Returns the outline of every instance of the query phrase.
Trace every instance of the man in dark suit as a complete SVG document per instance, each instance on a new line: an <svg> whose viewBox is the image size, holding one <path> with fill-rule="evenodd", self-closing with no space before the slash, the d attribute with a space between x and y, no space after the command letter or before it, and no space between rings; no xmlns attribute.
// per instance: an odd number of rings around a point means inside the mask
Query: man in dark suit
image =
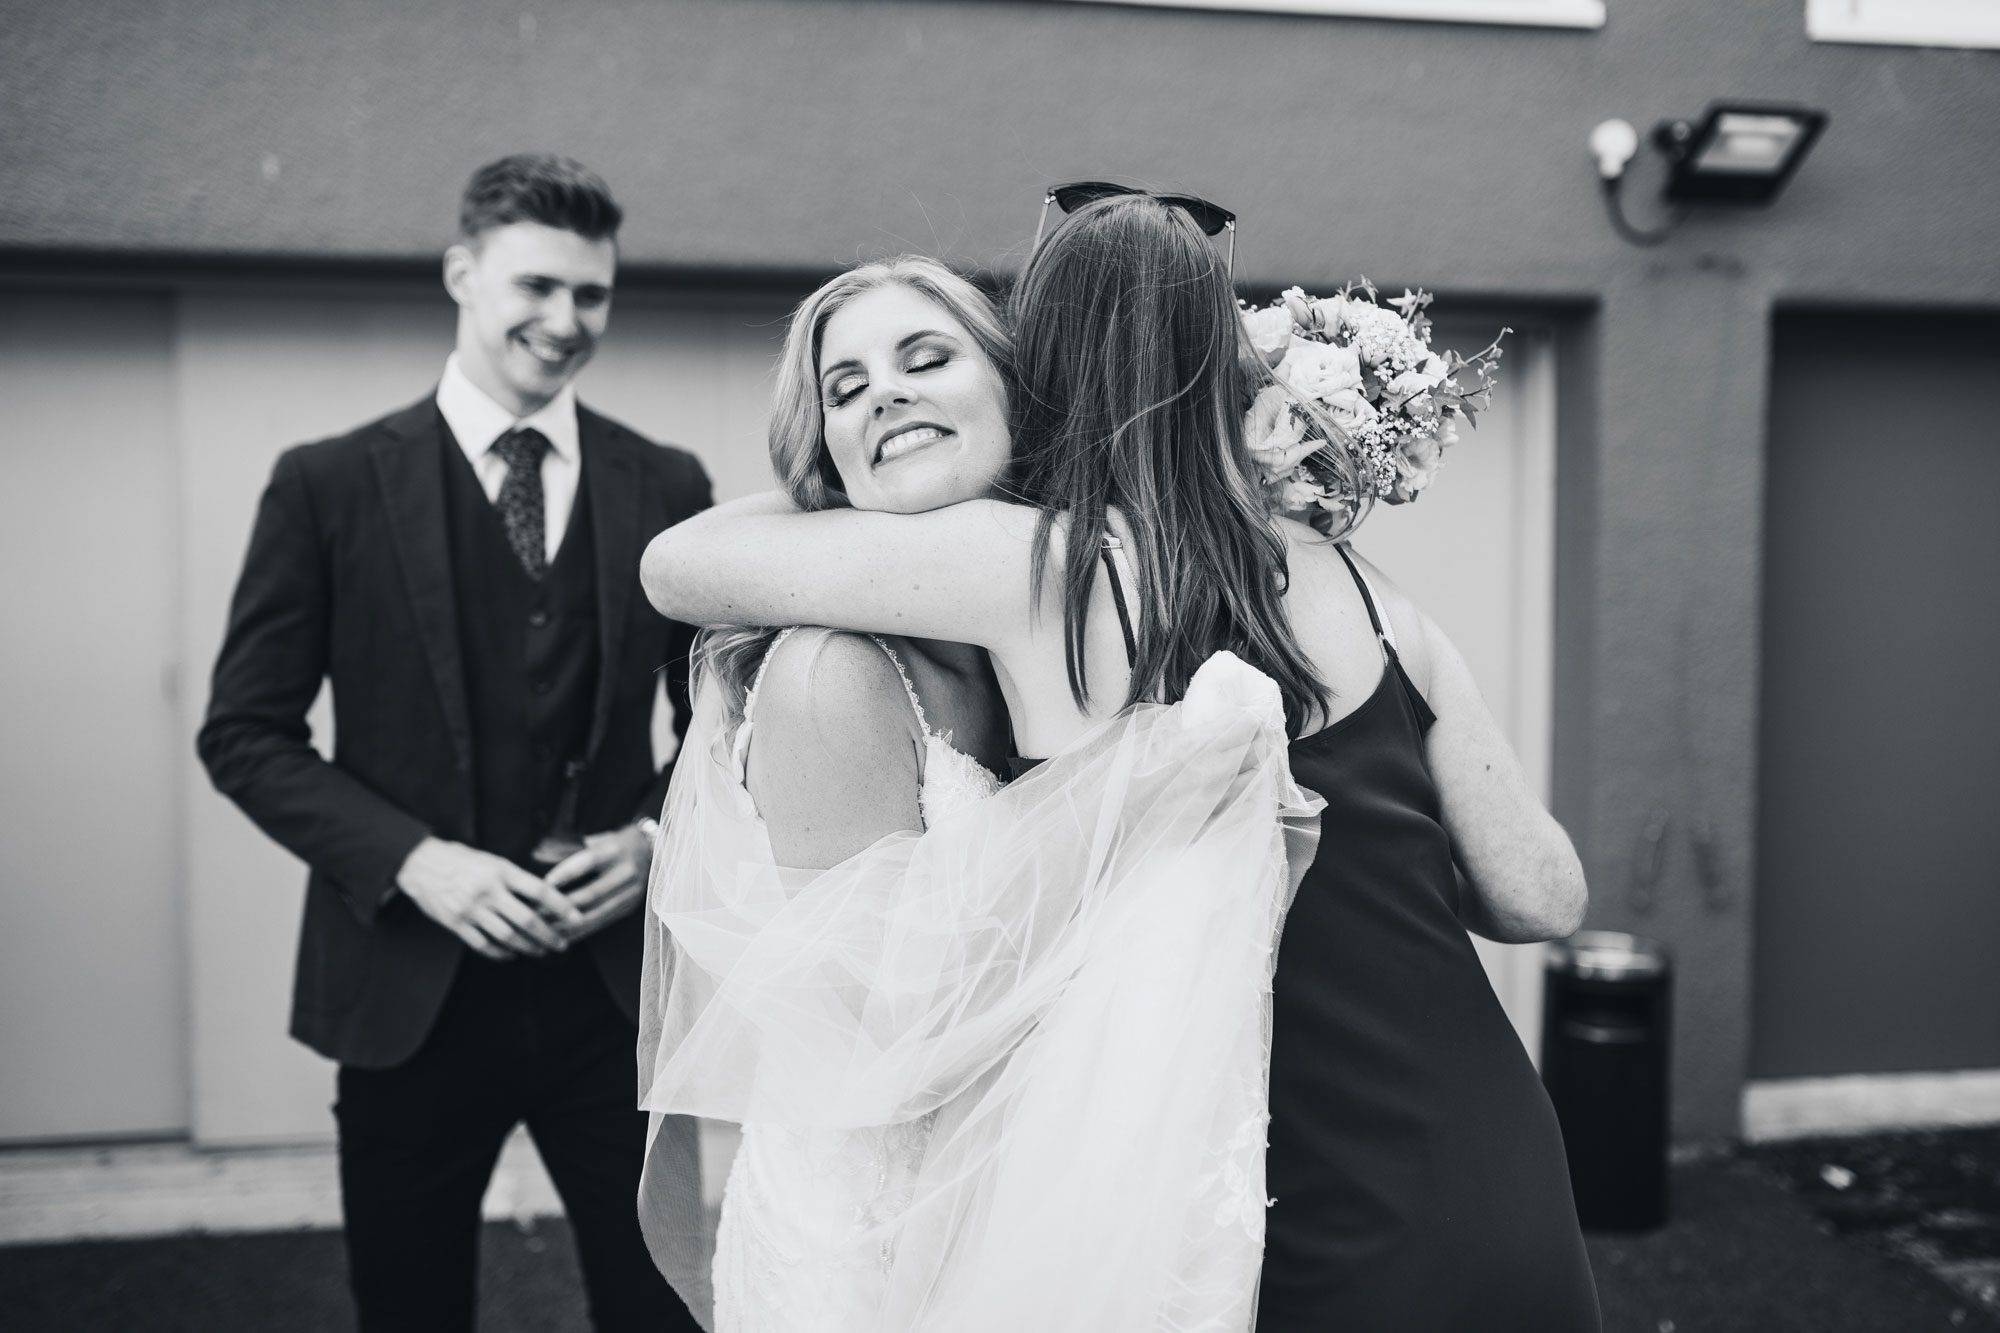
<svg viewBox="0 0 2000 1333"><path fill-rule="evenodd" d="M310 867L290 1031L339 1065L336 1111L350 1275L363 1329L471 1330L480 1202L505 1136L525 1121L561 1195L574 1235L598 1330L694 1328L649 1259L634 1215L645 1133L634 1077L643 894L653 832L670 771L653 766L649 726L660 669L684 731L690 630L654 615L638 587L639 556L653 534L710 504L711 485L697 460L578 406L571 385L607 326L621 213L600 178L565 158L510 157L481 168L468 186L443 279L459 310L456 346L434 395L341 437L292 448L279 458L258 512L197 748L217 788ZM338 745L330 763L312 748L305 716L325 678L332 682Z"/></svg>

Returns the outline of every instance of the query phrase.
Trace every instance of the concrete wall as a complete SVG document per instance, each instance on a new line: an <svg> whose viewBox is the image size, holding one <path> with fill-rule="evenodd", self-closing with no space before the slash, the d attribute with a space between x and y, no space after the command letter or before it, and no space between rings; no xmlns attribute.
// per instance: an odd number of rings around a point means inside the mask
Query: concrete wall
<svg viewBox="0 0 2000 1333"><path fill-rule="evenodd" d="M993 263L1024 250L1043 183L1109 171L1181 184L1226 202L1244 216L1243 264L1250 277L1329 280L1359 266L1452 289L1594 293L1650 267L1604 227L1591 194L1582 138L1600 117L1690 115L1716 95L1798 98L1832 110L1834 128L1777 213L1694 227L1669 256L1716 255L1706 282L1891 299L1959 296L1970 273L2000 243L2000 193L1987 138L2000 106L1994 54L1808 43L1799 0L1709 0L1617 5L1601 31L1169 11L1061 3L780 0L522 5L374 0L279 8L251 0L103 0L71 8L9 0L0 240L11 244L296 254L430 255L444 238L469 163L522 146L561 147L599 165L632 206L626 256L649 265L824 268L903 245Z"/></svg>
<svg viewBox="0 0 2000 1333"><path fill-rule="evenodd" d="M10 71L0 97L0 245L19 263L50 255L427 258L446 240L457 186L479 159L524 147L559 148L590 160L611 178L630 209L626 260L673 274L807 272L914 248L1002 271L1022 257L1045 182L1104 174L1174 184L1226 202L1243 216L1238 269L1250 283L1329 285L1351 273L1574 311L1563 349L1558 588L1557 808L1581 844L1594 885L1593 923L1660 934L1682 951L1677 1127L1686 1136L1732 1130L1745 1060L1756 731L1759 536L1770 311L1779 302L2000 304L2000 174L1990 169L2000 87L1995 53L1810 44L1799 0L1620 1L1602 30L1527 29L1037 3L797 0L516 6L362 0L282 9L245 0L108 0L68 9L13 0L1 7ZM1657 251L1627 247L1606 226L1582 140L1599 118L1692 115L1720 96L1802 100L1832 112L1832 128L1776 208L1698 216ZM1634 845L1654 810L1675 818L1654 910L1640 914L1629 896ZM1713 826L1728 891L1703 893L1684 831ZM1646 219L1654 162L1635 166L1634 211Z"/></svg>

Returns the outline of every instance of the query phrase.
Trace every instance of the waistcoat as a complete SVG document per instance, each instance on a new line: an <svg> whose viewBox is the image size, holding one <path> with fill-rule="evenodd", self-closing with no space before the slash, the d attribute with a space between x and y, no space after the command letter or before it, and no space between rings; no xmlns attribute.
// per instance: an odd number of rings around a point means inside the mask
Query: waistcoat
<svg viewBox="0 0 2000 1333"><path fill-rule="evenodd" d="M508 543L503 523L458 444L446 434L443 443L449 541L473 750L476 846L540 873L530 855L545 836L572 837L577 783L583 768L600 662L593 527L586 487L580 487L560 548L539 582L525 572Z"/></svg>

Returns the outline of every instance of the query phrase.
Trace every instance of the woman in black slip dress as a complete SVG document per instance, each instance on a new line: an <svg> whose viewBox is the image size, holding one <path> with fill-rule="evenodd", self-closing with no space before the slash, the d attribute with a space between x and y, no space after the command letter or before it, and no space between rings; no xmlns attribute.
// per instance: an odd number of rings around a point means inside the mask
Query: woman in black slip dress
<svg viewBox="0 0 2000 1333"><path fill-rule="evenodd" d="M1424 741L1436 717L1407 672L1370 583L1344 543L1335 548L1351 577L1382 655L1379 681L1359 706L1289 747L1294 780L1324 797L1320 857L1305 876L1286 919L1276 968L1266 1189L1271 1196L1257 1333L1400 1330L1416 1333L1586 1333L1600 1326L1595 1290L1573 1207L1560 1128L1534 1069L1491 988L1458 915L1457 876ZM1122 543L1108 534L1101 557L1128 656L1135 652ZM1041 761L1019 760L1013 777Z"/></svg>
<svg viewBox="0 0 2000 1333"><path fill-rule="evenodd" d="M1284 613L1331 692L1296 725L1289 761L1295 781L1324 798L1319 856L1299 887L1284 924L1274 979L1265 1249L1257 1333L1594 1333L1601 1326L1595 1291L1575 1212L1560 1129L1541 1081L1493 992L1466 928L1511 943L1569 934L1582 922L1582 874L1566 837L1534 798L1456 653L1431 621L1398 595L1418 676L1432 684L1444 725L1405 665L1390 614L1345 543L1330 547L1298 525L1284 524L1289 544ZM1129 662L1140 656L1133 624L1147 619L1123 546L1144 541L1145 525L1128 522L1129 544L1108 536L1100 560ZM1151 282L1199 284L1202 275L1174 270L1175 247L1148 244L1142 218L1125 217L1119 230L1131 267ZM1061 395L1035 383L1037 322L1016 292L1017 348L1032 393L1053 412L1066 409ZM1116 225L1082 210L1064 226ZM1167 349L1162 360L1184 366L1195 360ZM1017 432L1017 448L1033 449L1033 432ZM1255 659L1239 639L1223 644Z"/></svg>
<svg viewBox="0 0 2000 1333"><path fill-rule="evenodd" d="M921 514L797 513L756 497L718 507L656 537L642 574L656 609L682 620L817 624L975 643L992 655L1022 754L1054 755L1126 704L1180 700L1201 664L1226 649L1273 680L1285 704L1293 776L1326 799L1318 861L1298 888L1279 943L1275 973L1263 1265L1255 1326L1264 1333L1592 1333L1600 1326L1553 1112L1491 989L1465 930L1512 942L1567 935L1582 921L1583 884L1573 848L1530 790L1463 665L1433 625L1383 582L1370 595L1348 553L1305 526L1269 517L1244 443L1241 413L1255 391L1228 272L1196 221L1179 203L1133 194L1082 205L1044 236L1013 292L1015 468L1008 496Z"/></svg>
<svg viewBox="0 0 2000 1333"><path fill-rule="evenodd" d="M1270 1195L1258 1333L1352 1331L1575 1333L1599 1328L1596 1295L1573 1206L1559 1126L1537 1075L1502 1010L1460 920L1453 850L1425 747L1434 714L1406 670L1369 584L1344 546L1337 548L1356 584L1382 652L1381 679L1358 708L1289 747L1294 779L1325 798L1320 856L1303 881L1286 919L1275 978L1267 1190Z"/></svg>

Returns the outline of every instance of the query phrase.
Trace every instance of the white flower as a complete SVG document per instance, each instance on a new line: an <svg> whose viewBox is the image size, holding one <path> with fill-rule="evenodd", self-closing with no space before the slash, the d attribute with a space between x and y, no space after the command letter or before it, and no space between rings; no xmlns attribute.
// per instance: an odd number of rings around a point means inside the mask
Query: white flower
<svg viewBox="0 0 2000 1333"><path fill-rule="evenodd" d="M1301 288L1294 286L1281 293L1280 299L1283 306L1300 328L1309 329L1316 327L1311 299L1307 297Z"/></svg>
<svg viewBox="0 0 2000 1333"><path fill-rule="evenodd" d="M1281 305L1246 312L1243 317L1244 327L1251 343L1267 366L1276 366L1281 361L1293 339L1293 318L1291 312Z"/></svg>
<svg viewBox="0 0 2000 1333"><path fill-rule="evenodd" d="M1367 302L1350 301L1343 312L1343 320L1352 333L1353 342L1365 362L1374 367L1387 367L1392 374L1413 368L1432 356L1429 350L1394 313Z"/></svg>
<svg viewBox="0 0 2000 1333"><path fill-rule="evenodd" d="M1444 361L1435 355L1426 358L1412 368L1401 372L1388 379L1384 387L1391 398L1407 399L1435 388L1446 376L1446 367Z"/></svg>
<svg viewBox="0 0 2000 1333"><path fill-rule="evenodd" d="M1276 479L1291 471L1308 454L1319 445L1319 441L1305 438L1304 426L1291 410L1292 398L1283 385L1265 386L1254 399L1245 421L1245 441L1250 453L1269 477Z"/></svg>
<svg viewBox="0 0 2000 1333"><path fill-rule="evenodd" d="M1434 437L1427 435L1417 435L1404 441L1396 454L1400 468L1407 477L1423 477L1427 483L1430 476L1434 475L1441 462L1443 449L1442 443Z"/></svg>
<svg viewBox="0 0 2000 1333"><path fill-rule="evenodd" d="M1391 453L1398 476L1388 497L1391 503L1406 503L1433 482L1442 461L1443 442L1429 435L1418 435L1405 440Z"/></svg>
<svg viewBox="0 0 2000 1333"><path fill-rule="evenodd" d="M1354 300L1344 303L1342 311L1344 322L1355 331L1377 339L1408 337L1408 326L1393 313L1367 301Z"/></svg>
<svg viewBox="0 0 2000 1333"><path fill-rule="evenodd" d="M1353 348L1315 342L1301 339L1293 343L1276 369L1277 377L1303 396L1325 402L1344 391L1361 389L1360 359Z"/></svg>
<svg viewBox="0 0 2000 1333"><path fill-rule="evenodd" d="M1357 433L1377 419L1378 413L1369 402L1359 387L1341 390L1326 397L1323 401L1328 413L1340 428L1351 435Z"/></svg>

